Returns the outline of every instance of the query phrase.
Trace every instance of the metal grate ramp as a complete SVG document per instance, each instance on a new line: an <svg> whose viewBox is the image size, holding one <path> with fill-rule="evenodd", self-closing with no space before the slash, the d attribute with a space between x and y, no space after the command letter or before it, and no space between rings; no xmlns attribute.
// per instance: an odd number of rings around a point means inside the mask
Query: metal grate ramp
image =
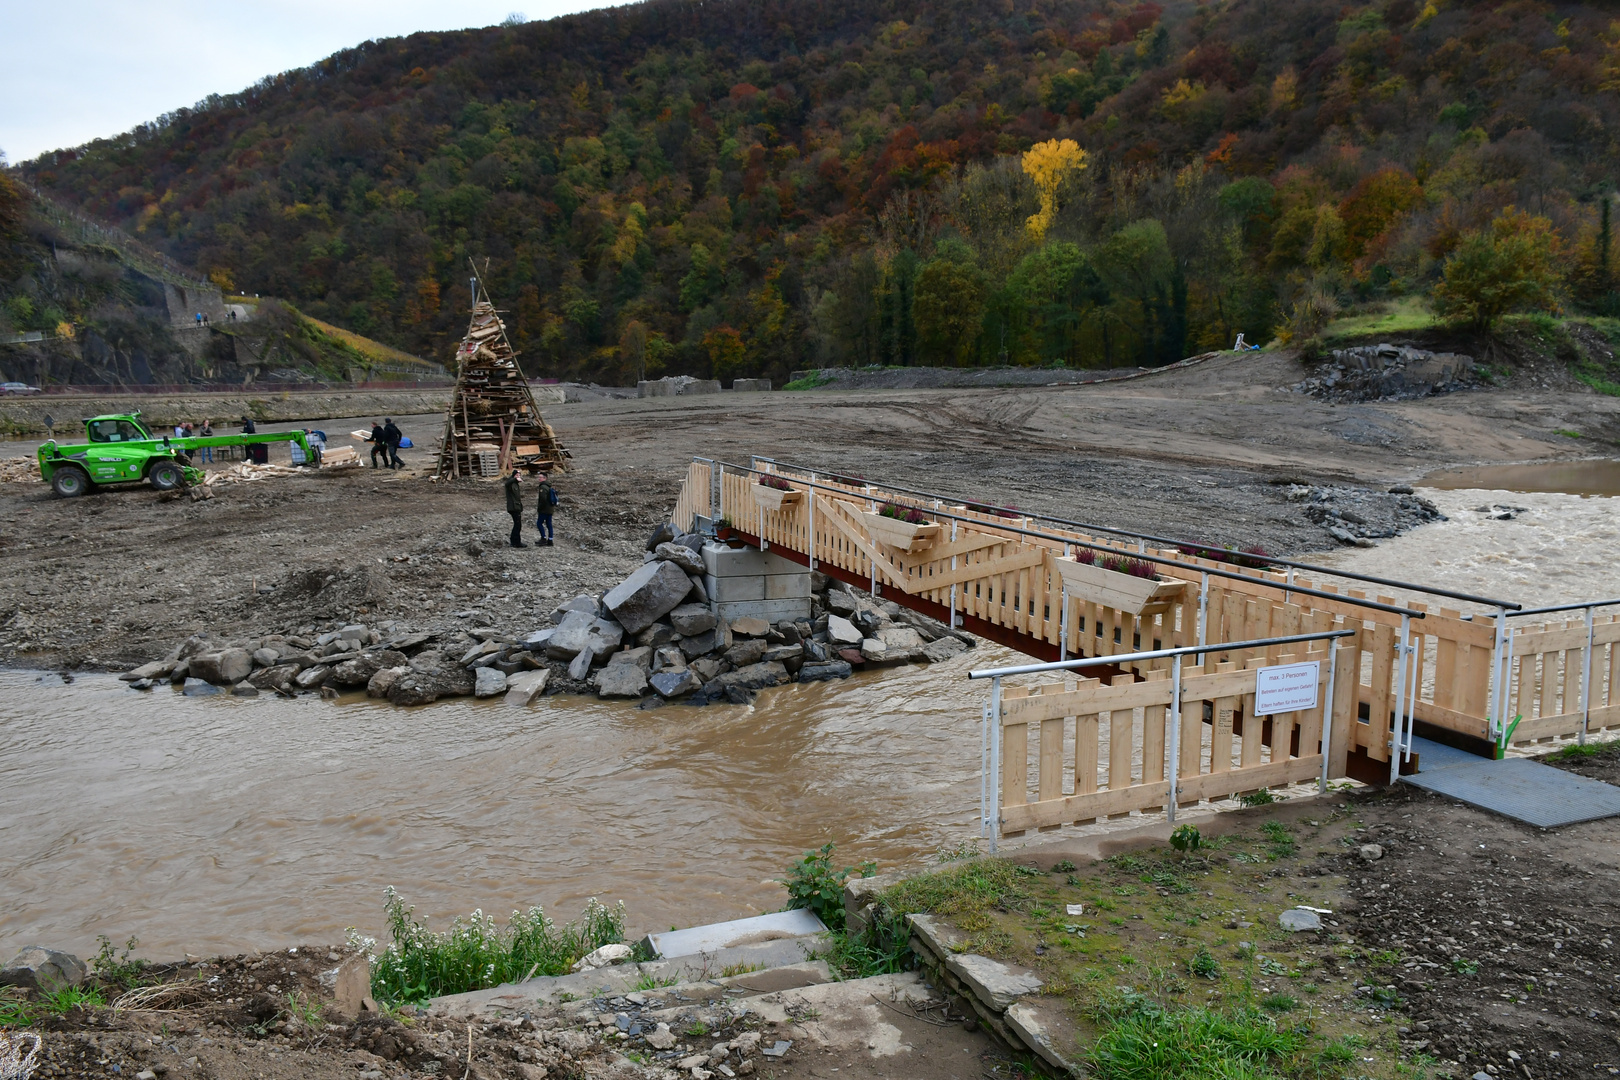
<svg viewBox="0 0 1620 1080"><path fill-rule="evenodd" d="M1413 749L1419 753L1420 773L1401 777L1404 782L1544 829L1620 815L1620 787L1578 776L1527 758L1486 759L1418 738Z"/></svg>

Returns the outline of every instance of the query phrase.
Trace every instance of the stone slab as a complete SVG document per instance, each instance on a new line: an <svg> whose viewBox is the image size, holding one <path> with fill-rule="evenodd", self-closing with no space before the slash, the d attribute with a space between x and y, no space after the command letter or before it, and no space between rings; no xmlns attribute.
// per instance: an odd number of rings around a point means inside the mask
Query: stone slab
<svg viewBox="0 0 1620 1080"><path fill-rule="evenodd" d="M946 967L971 989L976 997L994 1012L1001 1013L1022 997L1039 992L1043 984L1039 977L1027 969L973 953L948 955L945 960Z"/></svg>
<svg viewBox="0 0 1620 1080"><path fill-rule="evenodd" d="M809 619L811 609L811 599L807 597L798 599L774 599L734 601L715 604L717 617L729 621L745 617L758 617L772 623L783 621L796 621Z"/></svg>
<svg viewBox="0 0 1620 1080"><path fill-rule="evenodd" d="M811 911L797 909L650 935L645 940L655 956L667 958L688 956L755 943L825 933L828 929Z"/></svg>
<svg viewBox="0 0 1620 1080"><path fill-rule="evenodd" d="M1077 1044L1071 1052L1067 1044L1076 1043L1074 1022L1067 1016L1061 1003L1052 999L1030 998L1011 1004L1003 1016L1008 1029L1025 1043L1026 1047L1053 1068L1058 1075L1084 1076Z"/></svg>

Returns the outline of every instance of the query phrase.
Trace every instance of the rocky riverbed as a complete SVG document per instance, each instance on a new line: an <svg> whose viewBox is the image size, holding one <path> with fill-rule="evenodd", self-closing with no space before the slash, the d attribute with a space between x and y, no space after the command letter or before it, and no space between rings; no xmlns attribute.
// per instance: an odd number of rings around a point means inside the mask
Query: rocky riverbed
<svg viewBox="0 0 1620 1080"><path fill-rule="evenodd" d="M337 694L360 690L404 707L456 697L503 698L511 705L528 705L544 694L574 693L637 701L650 708L667 702L748 704L760 690L781 684L846 678L858 667L944 660L976 644L973 636L813 573L809 619L770 622L760 618L719 619L704 587L702 550L714 540L700 534L679 535L666 523L648 537L643 565L603 594L578 594L551 611L544 626L521 632L479 625L453 633L414 629L398 620L303 626L299 632L228 641L210 633L194 634L162 658L139 666L121 676L135 690L148 690L167 682L188 695Z"/></svg>

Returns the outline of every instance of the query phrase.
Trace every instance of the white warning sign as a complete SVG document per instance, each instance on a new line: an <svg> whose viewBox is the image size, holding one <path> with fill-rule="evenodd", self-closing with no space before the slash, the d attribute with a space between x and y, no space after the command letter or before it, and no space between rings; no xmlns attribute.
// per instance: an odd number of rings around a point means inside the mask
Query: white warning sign
<svg viewBox="0 0 1620 1080"><path fill-rule="evenodd" d="M1320 661L1308 662L1258 668L1255 696L1255 714L1261 716L1279 714L1311 709L1317 706L1320 677Z"/></svg>

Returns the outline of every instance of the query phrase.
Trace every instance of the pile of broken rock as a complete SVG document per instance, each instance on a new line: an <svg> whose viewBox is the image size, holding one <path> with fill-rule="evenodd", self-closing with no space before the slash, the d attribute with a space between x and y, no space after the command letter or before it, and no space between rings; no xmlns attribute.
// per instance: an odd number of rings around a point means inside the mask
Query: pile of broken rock
<svg viewBox="0 0 1620 1080"><path fill-rule="evenodd" d="M485 627L448 642L431 633L408 633L390 623L391 634L356 623L315 637L273 636L231 646L205 634L192 637L165 657L119 676L139 690L165 681L182 686L186 694L318 693L330 697L360 689L398 705L425 704L442 698L503 696L509 704L528 705L544 694L581 693L608 699L642 700L644 708L679 699L689 704L746 703L767 687L848 677L855 668L947 659L976 644L970 635L813 573L809 618L772 623L760 618L718 619L704 590L701 550L707 538L698 534L672 536L667 526L649 541L647 562L602 596L579 595L550 612L551 625L520 636Z"/></svg>

